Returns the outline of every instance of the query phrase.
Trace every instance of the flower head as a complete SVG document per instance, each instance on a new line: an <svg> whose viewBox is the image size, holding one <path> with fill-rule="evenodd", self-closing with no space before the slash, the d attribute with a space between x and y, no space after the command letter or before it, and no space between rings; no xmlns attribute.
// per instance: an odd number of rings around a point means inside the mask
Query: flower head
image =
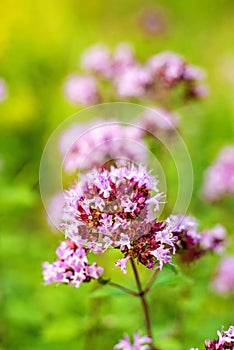
<svg viewBox="0 0 234 350"><path fill-rule="evenodd" d="M214 163L207 169L205 173L205 177L203 189L203 193L206 199L211 202L221 199L225 194L229 194L234 195L234 145L230 145L222 149L219 155Z"/></svg>
<svg viewBox="0 0 234 350"><path fill-rule="evenodd" d="M139 119L139 124L144 128L146 132L154 133L159 131L160 130L169 131L173 131L176 127L178 124L178 115L167 110L162 108L158 108L154 107L156 108L149 109L142 114Z"/></svg>
<svg viewBox="0 0 234 350"><path fill-rule="evenodd" d="M221 332L219 331L217 331L218 339L216 339L212 341L208 339L205 342L205 349L208 350L233 350L234 348L234 326L230 326L228 330L224 332L223 328Z"/></svg>
<svg viewBox="0 0 234 350"><path fill-rule="evenodd" d="M184 66L185 64L183 59L177 54L170 52L163 52L161 53L156 55L150 58L148 62L148 66L152 73L153 74L166 86L170 87L177 83L177 82L183 78Z"/></svg>
<svg viewBox="0 0 234 350"><path fill-rule="evenodd" d="M46 285L55 282L65 284L69 284L79 288L82 282L88 282L92 279L97 279L103 272L103 267L98 267L96 263L90 265L86 255L88 251L83 247L79 245L74 243L73 241L68 240L60 243L60 244L56 251L58 258L55 262L51 263L45 262L43 265L43 275Z"/></svg>
<svg viewBox="0 0 234 350"><path fill-rule="evenodd" d="M148 220L148 214L152 206L158 210L160 201L164 197L159 192L155 178L150 174L146 170L143 166L137 167L132 164L128 166L111 166L110 170L105 169L93 170L80 179L76 186L72 188L65 193L65 200L66 202L63 213L63 222L61 226L64 229L66 236L77 242L88 245L87 247L99 252L101 247L106 246L107 238L112 244L116 248L128 247L132 241L144 234L145 230L143 226L147 224ZM153 192L157 195L152 204L148 203L150 199L154 198Z"/></svg>
<svg viewBox="0 0 234 350"><path fill-rule="evenodd" d="M144 336L140 337L138 333L135 333L134 336L133 343L131 343L130 337L127 335L122 339L119 341L119 343L115 345L114 349L117 350L145 350L149 349L149 345L147 344L151 344L152 341L150 337L146 336Z"/></svg>
<svg viewBox="0 0 234 350"><path fill-rule="evenodd" d="M134 161L142 163L145 163L147 158L145 142L142 139L142 129L131 125L127 125L119 123L114 120L108 122L105 120L98 119L86 124L74 124L62 134L60 141L60 150L64 158L64 169L71 172L80 169L90 169L90 168L103 166L106 162L118 159Z"/></svg>
<svg viewBox="0 0 234 350"><path fill-rule="evenodd" d="M79 75L74 74L74 75L69 76L66 80L64 86L64 93L68 100L72 102L72 103L79 104L83 106L88 106L99 102L99 96L97 88L97 84L95 78L91 76Z"/></svg>
<svg viewBox="0 0 234 350"><path fill-rule="evenodd" d="M94 73L97 73L105 77L110 77L111 75L111 56L109 51L104 45L98 44L87 49L83 54L81 60L81 64L82 68L83 68Z"/></svg>
<svg viewBox="0 0 234 350"><path fill-rule="evenodd" d="M229 293L234 293L234 255L229 255L231 256L224 256L220 262L215 275L212 281L212 286L215 291L220 294Z"/></svg>
<svg viewBox="0 0 234 350"><path fill-rule="evenodd" d="M144 67L139 65L133 65L123 72L123 73L116 77L115 82L117 93L120 98L140 97L146 94L148 88L152 83L153 81L152 76L147 68Z"/></svg>
<svg viewBox="0 0 234 350"><path fill-rule="evenodd" d="M191 216L185 216L181 214L179 215L173 215L169 217L166 221L168 226L166 228L179 238L176 243L176 252L180 253L183 260L187 262L193 261L199 258L209 251L218 253L222 252L226 244L226 232L225 228L221 225L217 225L213 228L208 230L199 231L198 227L198 223L196 219Z"/></svg>

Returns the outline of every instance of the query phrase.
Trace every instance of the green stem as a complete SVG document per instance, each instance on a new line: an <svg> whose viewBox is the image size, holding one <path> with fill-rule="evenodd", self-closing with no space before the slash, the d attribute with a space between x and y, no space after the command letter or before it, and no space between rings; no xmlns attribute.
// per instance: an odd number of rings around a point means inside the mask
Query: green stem
<svg viewBox="0 0 234 350"><path fill-rule="evenodd" d="M155 270L145 289L144 292L144 294L147 294L150 290L153 285L156 278L158 274L159 270L157 270L159 269Z"/></svg>
<svg viewBox="0 0 234 350"><path fill-rule="evenodd" d="M136 296L138 297L139 295L140 294L130 289L116 283L111 281L108 282L109 285L119 289L131 295Z"/></svg>
<svg viewBox="0 0 234 350"><path fill-rule="evenodd" d="M152 335L151 324L150 320L149 309L147 301L145 297L145 292L142 287L138 272L133 258L130 258L130 260L132 267L134 275L139 293L138 296L140 297L144 313L145 319L146 328L147 332L147 334L152 340ZM151 348L152 350L152 347Z"/></svg>

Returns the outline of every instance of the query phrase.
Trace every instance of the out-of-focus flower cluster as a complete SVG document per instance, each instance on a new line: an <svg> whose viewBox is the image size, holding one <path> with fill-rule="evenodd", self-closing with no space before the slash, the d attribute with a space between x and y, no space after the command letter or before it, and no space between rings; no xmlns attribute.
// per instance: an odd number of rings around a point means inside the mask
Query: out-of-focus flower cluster
<svg viewBox="0 0 234 350"><path fill-rule="evenodd" d="M7 97L7 88L6 83L4 79L0 78L0 102L4 101Z"/></svg>
<svg viewBox="0 0 234 350"><path fill-rule="evenodd" d="M112 120L108 121L100 119L97 119L89 123L79 124L73 125L62 134L60 141L60 151L64 159L64 167L66 171L72 171L86 169L103 166L106 162L119 160L126 161L130 160L139 163L146 163L147 159L147 150L146 145L142 138L145 130L139 127L122 123Z"/></svg>
<svg viewBox="0 0 234 350"><path fill-rule="evenodd" d="M218 200L226 194L234 195L234 145L230 145L222 149L215 162L206 170L203 191L205 197L208 201L212 202Z"/></svg>
<svg viewBox="0 0 234 350"><path fill-rule="evenodd" d="M194 261L202 256L207 252L214 252L219 254L222 253L226 245L226 231L224 227L219 224L215 226L211 229L207 229L199 232L197 220L191 216L178 215L174 215L169 217L166 221L168 225L167 230L171 232L178 237L176 244L176 251L181 254L182 260L188 262Z"/></svg>
<svg viewBox="0 0 234 350"><path fill-rule="evenodd" d="M66 241L62 241L56 251L58 258L55 262L51 263L45 262L43 265L43 275L45 283L48 284L55 282L65 284L69 284L78 288L79 288L82 282L88 282L92 279L98 279L99 275L103 273L103 267L98 267L96 263L90 265L87 258L87 254L88 250L82 246L77 244L70 240Z"/></svg>
<svg viewBox="0 0 234 350"><path fill-rule="evenodd" d="M221 332L219 331L217 331L218 339L212 341L208 339L208 340L205 341L205 349L208 350L233 350L234 348L234 326L230 326L228 330L226 331L222 330Z"/></svg>
<svg viewBox="0 0 234 350"><path fill-rule="evenodd" d="M131 341L129 336L127 335L122 339L114 347L115 350L148 350L149 348L149 343L150 345L152 341L150 337L146 336L142 336L142 337L137 333L134 334L133 344Z"/></svg>
<svg viewBox="0 0 234 350"><path fill-rule="evenodd" d="M220 294L227 293L234 293L234 255L229 255L231 256L224 256L220 262L215 275L212 282L212 286L215 291Z"/></svg>
<svg viewBox="0 0 234 350"><path fill-rule="evenodd" d="M138 120L136 120L136 124L143 128L144 132L147 133L152 133L153 135L157 135L159 131L170 131L168 132L175 130L179 123L179 116L175 113L169 111L163 108L157 108L159 107L156 108L148 109L143 113L139 116Z"/></svg>
<svg viewBox="0 0 234 350"><path fill-rule="evenodd" d="M136 58L131 47L122 43L116 47L115 51L112 53L103 45L95 45L86 50L81 59L82 74L74 74L68 77L64 86L64 91L67 98L72 102L85 106L100 102L122 99L135 99L155 102L165 100L166 95L170 96L170 91L180 85L183 86L183 99L202 98L207 94L207 90L205 86L202 82L205 77L204 70L189 64L178 54L171 52L163 52L153 56L143 65ZM108 91L105 95L105 86L108 81L109 84Z"/></svg>

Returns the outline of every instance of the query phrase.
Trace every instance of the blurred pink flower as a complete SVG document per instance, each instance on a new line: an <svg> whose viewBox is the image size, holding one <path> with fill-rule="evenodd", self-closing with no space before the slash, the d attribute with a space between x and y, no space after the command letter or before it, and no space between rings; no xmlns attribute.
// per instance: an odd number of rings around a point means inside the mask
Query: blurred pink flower
<svg viewBox="0 0 234 350"><path fill-rule="evenodd" d="M4 79L0 78L0 102L4 101L7 97L8 93L7 92L7 88L6 83Z"/></svg>
<svg viewBox="0 0 234 350"><path fill-rule="evenodd" d="M183 77L185 80L204 80L206 77L206 73L202 68L189 64L187 64L184 66Z"/></svg>
<svg viewBox="0 0 234 350"><path fill-rule="evenodd" d="M212 286L213 288L216 292L221 294L226 293L233 293L234 291L234 255L229 255L231 256L224 256L220 262L215 275L212 281Z"/></svg>
<svg viewBox="0 0 234 350"><path fill-rule="evenodd" d="M116 48L113 55L112 64L112 77L114 78L125 71L131 67L136 65L136 63L133 51L131 46L125 43L120 43Z"/></svg>
<svg viewBox="0 0 234 350"><path fill-rule="evenodd" d="M106 162L115 160L132 161L143 163L145 163L147 158L147 149L142 137L143 131L139 127L135 127L131 125L125 125L114 120L110 121L99 119L98 119L86 124L75 124L65 131L61 137L60 142L60 149L61 153L64 157L64 167L66 171L74 171L80 169L89 169L95 166L103 166Z"/></svg>
<svg viewBox="0 0 234 350"><path fill-rule="evenodd" d="M163 84L169 87L173 86L178 81L183 78L184 68L185 63L181 56L172 52L162 52L150 58L147 64L150 70L153 75L160 79Z"/></svg>
<svg viewBox="0 0 234 350"><path fill-rule="evenodd" d="M219 254L223 252L225 247L226 237L227 237L226 230L222 225L218 224L211 229L202 231L200 242L201 247L206 251L210 250L215 252Z"/></svg>
<svg viewBox="0 0 234 350"><path fill-rule="evenodd" d="M145 129L146 132L154 133L160 130L164 130L168 131L173 130L177 127L179 119L178 115L174 113L162 108L154 107L155 108L148 109L139 117L138 122L141 127Z"/></svg>
<svg viewBox="0 0 234 350"><path fill-rule="evenodd" d="M81 67L91 72L100 74L101 75L107 78L111 77L112 71L112 64L111 55L109 51L106 46L99 44L92 46L85 51L82 56L81 61Z"/></svg>
<svg viewBox="0 0 234 350"><path fill-rule="evenodd" d="M186 262L190 262L195 260L199 258L208 252L221 253L224 249L226 245L227 241L226 236L226 232L225 228L221 225L217 225L213 228L199 231L198 226L198 222L194 217L190 216L185 216L180 214L178 215L173 215L169 216L166 220L167 224L166 230L174 233L178 238L176 245L176 252L181 254L182 260Z"/></svg>
<svg viewBox="0 0 234 350"><path fill-rule="evenodd" d="M62 214L62 210L65 203L64 195L61 191L50 198L48 207L47 208L47 219L49 224L53 230L58 230L61 220Z"/></svg>
<svg viewBox="0 0 234 350"><path fill-rule="evenodd" d="M74 75L69 76L66 80L64 86L64 94L69 101L73 103L82 105L83 106L88 106L99 102L99 96L96 82L95 78L91 76L79 75L74 74Z"/></svg>
<svg viewBox="0 0 234 350"><path fill-rule="evenodd" d="M147 344L151 344L152 341L150 337L146 336L144 336L140 337L138 333L135 333L133 342L132 344L130 338L127 334L123 339L120 340L118 344L115 345L114 349L117 350L147 350L149 349L149 345Z"/></svg>
<svg viewBox="0 0 234 350"><path fill-rule="evenodd" d="M205 199L212 202L213 201L218 200L226 194L228 193L234 196L234 145L229 145L231 146L224 147L219 154L215 162L206 170L203 188L203 192Z"/></svg>
<svg viewBox="0 0 234 350"><path fill-rule="evenodd" d="M121 98L140 97L146 94L147 90L148 87L152 84L153 80L153 78L148 69L142 66L138 65L133 65L126 70L115 79L115 84L118 96Z"/></svg>

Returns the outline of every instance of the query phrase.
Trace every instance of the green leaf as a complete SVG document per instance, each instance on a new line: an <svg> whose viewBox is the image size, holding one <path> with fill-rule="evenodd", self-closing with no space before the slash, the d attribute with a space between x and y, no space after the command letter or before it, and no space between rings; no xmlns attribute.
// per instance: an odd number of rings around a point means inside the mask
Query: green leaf
<svg viewBox="0 0 234 350"><path fill-rule="evenodd" d="M106 278L101 276L98 278L98 282L103 285L105 285L109 283L110 279L111 278Z"/></svg>
<svg viewBox="0 0 234 350"><path fill-rule="evenodd" d="M90 297L93 298L103 298L117 296L122 296L127 294L125 292L111 286L105 285L105 286L100 288L89 294Z"/></svg>
<svg viewBox="0 0 234 350"><path fill-rule="evenodd" d="M175 285L184 284L186 283L191 284L193 283L191 278L188 277L179 271L178 268L171 264L165 264L165 265L158 275L154 283L154 287L162 287L170 285Z"/></svg>

